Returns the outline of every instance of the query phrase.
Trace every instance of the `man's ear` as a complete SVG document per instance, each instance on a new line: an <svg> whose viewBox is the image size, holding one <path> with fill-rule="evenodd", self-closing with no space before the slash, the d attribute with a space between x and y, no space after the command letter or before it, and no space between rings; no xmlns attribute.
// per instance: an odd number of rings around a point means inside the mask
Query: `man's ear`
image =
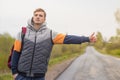
<svg viewBox="0 0 120 80"><path fill-rule="evenodd" d="M33 23L33 16L31 20Z"/></svg>
<svg viewBox="0 0 120 80"><path fill-rule="evenodd" d="M31 22L34 23L33 18L32 16Z"/></svg>
<svg viewBox="0 0 120 80"><path fill-rule="evenodd" d="M45 20L43 21L46 21L46 17L44 18Z"/></svg>

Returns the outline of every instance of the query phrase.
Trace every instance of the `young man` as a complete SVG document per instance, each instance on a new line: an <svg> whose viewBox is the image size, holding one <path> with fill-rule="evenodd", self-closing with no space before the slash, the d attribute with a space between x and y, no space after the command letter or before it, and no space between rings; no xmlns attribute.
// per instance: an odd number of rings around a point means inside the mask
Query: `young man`
<svg viewBox="0 0 120 80"><path fill-rule="evenodd" d="M52 31L48 28L47 27L45 23L46 17L46 13L43 9L39 8L34 11L32 19L28 21L28 24L26 33L23 42L24 40L24 44L22 46L22 51L20 51L21 49L21 45L22 41L21 36L21 32L19 33L18 34L14 44L14 51L12 57L12 73L15 80L44 80L45 74L46 73L49 60L51 51L54 44L80 44L84 42L95 42L96 40L96 39L93 33L90 37L88 37L69 35L63 34ZM20 54L21 52L21 56Z"/></svg>

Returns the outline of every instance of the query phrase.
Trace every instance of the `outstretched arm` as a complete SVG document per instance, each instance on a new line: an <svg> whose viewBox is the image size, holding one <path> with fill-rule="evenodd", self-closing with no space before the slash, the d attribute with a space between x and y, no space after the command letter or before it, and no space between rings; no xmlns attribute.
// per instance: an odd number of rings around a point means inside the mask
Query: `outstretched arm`
<svg viewBox="0 0 120 80"><path fill-rule="evenodd" d="M94 35L93 33L90 37L81 36L71 35L69 35L63 34L55 32L54 31L52 35L54 35L52 37L54 45L55 44L80 44L84 42L95 42L96 40L95 36Z"/></svg>
<svg viewBox="0 0 120 80"><path fill-rule="evenodd" d="M90 42L89 37L82 36L70 35L66 35L63 43L66 44L80 44L86 42Z"/></svg>

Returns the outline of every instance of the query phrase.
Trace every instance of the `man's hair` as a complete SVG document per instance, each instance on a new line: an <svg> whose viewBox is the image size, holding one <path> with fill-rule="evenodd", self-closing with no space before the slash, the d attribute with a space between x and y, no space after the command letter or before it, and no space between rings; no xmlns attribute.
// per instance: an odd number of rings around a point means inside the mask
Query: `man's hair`
<svg viewBox="0 0 120 80"><path fill-rule="evenodd" d="M46 13L42 8L38 8L34 11L34 15L36 12L44 12L44 16L46 19Z"/></svg>

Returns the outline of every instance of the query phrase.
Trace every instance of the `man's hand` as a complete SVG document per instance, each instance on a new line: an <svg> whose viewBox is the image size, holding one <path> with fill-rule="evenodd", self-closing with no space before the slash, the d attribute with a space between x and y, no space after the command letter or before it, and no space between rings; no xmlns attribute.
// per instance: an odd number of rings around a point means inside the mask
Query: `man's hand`
<svg viewBox="0 0 120 80"><path fill-rule="evenodd" d="M14 74L13 77L14 80L15 80L15 79L18 75L19 74Z"/></svg>
<svg viewBox="0 0 120 80"><path fill-rule="evenodd" d="M94 32L89 38L91 40L89 41L93 43L96 42L97 39Z"/></svg>

